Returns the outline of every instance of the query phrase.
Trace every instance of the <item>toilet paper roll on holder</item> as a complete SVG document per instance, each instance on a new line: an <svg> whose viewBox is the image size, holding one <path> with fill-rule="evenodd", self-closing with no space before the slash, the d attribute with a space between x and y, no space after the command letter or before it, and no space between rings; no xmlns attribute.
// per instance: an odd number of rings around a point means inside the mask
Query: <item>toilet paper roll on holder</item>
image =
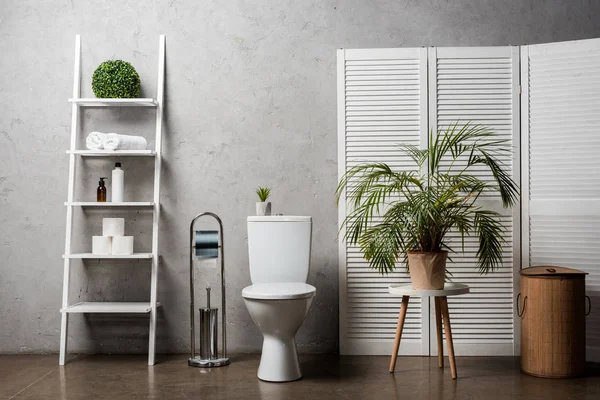
<svg viewBox="0 0 600 400"><path fill-rule="evenodd" d="M190 242L191 246L190 255L190 334L191 351L188 366L209 368L229 365L230 361L227 356L226 345L226 303L225 288L223 227L221 219L215 214L211 212L206 212L196 215L190 225ZM207 307L199 309L200 337L199 355L196 351L195 315L193 263L194 258L205 259L220 258L221 262L221 318L222 351L218 352L218 309L210 307L210 288L207 288ZM205 216L213 217L219 223L219 231L195 231L194 226L197 220Z"/></svg>

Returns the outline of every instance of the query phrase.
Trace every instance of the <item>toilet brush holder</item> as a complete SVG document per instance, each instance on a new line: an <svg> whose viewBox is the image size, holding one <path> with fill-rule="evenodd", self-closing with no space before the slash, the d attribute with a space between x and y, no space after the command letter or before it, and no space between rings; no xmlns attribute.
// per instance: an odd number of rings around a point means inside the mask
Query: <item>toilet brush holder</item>
<svg viewBox="0 0 600 400"><path fill-rule="evenodd" d="M199 354L201 359L206 360L213 360L218 358L218 308L211 308L210 303L210 287L207 287L207 308L199 308Z"/></svg>
<svg viewBox="0 0 600 400"><path fill-rule="evenodd" d="M215 213L206 212L198 215L193 219L190 225L190 241L191 245L190 258L190 334L191 353L187 365L194 367L217 367L229 365L230 361L226 354L226 305L223 244L223 225L219 217ZM194 302L194 281L193 264L194 258L203 259L221 258L221 324L222 348L219 353L218 338L218 316L219 312L218 308L211 308L210 299L211 289L207 286L207 307L199 309L199 353L196 352L196 327L194 317L196 310ZM211 216L219 223L219 231L194 231L194 225L197 220L204 216Z"/></svg>

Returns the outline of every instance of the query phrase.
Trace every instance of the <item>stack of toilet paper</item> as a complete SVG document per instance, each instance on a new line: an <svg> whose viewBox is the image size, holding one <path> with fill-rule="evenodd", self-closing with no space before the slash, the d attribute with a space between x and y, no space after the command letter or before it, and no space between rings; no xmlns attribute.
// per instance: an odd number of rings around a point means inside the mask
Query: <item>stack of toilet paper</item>
<svg viewBox="0 0 600 400"><path fill-rule="evenodd" d="M103 218L102 225L102 236L93 236L92 241L92 253L96 255L129 255L133 254L133 236L124 236L124 218Z"/></svg>

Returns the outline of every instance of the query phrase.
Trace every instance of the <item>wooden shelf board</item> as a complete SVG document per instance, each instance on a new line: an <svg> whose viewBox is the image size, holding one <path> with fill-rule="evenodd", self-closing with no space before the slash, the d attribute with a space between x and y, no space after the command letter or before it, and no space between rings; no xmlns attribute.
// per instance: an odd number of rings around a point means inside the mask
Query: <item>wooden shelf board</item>
<svg viewBox="0 0 600 400"><path fill-rule="evenodd" d="M131 255L100 255L89 253L76 253L68 255L63 255L63 258L76 259L117 259L115 260L122 259L150 259L153 257L152 253L135 253Z"/></svg>
<svg viewBox="0 0 600 400"><path fill-rule="evenodd" d="M150 302L80 302L61 309L60 312L67 313L149 313L152 308ZM161 306L160 302L157 302L157 307Z"/></svg>
<svg viewBox="0 0 600 400"><path fill-rule="evenodd" d="M68 206L94 207L150 207L154 206L154 202L69 202L63 203Z"/></svg>
<svg viewBox="0 0 600 400"><path fill-rule="evenodd" d="M156 152L152 150L93 150L67 150L67 154L72 154L79 155L85 157L111 157L134 156L139 156L152 157L156 156Z"/></svg>
<svg viewBox="0 0 600 400"><path fill-rule="evenodd" d="M117 98L70 98L68 102L77 104L78 106L87 107L156 107L157 103L155 99L149 98L125 98L121 99Z"/></svg>

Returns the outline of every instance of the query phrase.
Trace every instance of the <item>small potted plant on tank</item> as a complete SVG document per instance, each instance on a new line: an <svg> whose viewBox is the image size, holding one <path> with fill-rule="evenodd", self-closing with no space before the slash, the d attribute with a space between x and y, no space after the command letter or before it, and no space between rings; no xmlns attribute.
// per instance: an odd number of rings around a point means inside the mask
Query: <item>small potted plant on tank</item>
<svg viewBox="0 0 600 400"><path fill-rule="evenodd" d="M261 201L256 203L256 216L271 216L271 202L267 201L271 193L271 189L266 187L259 187L256 189L256 193Z"/></svg>

